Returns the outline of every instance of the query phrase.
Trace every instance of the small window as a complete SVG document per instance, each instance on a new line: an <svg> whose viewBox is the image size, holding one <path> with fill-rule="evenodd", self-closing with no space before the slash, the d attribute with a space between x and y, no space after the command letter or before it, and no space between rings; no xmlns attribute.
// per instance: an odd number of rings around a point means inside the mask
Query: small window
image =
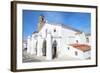
<svg viewBox="0 0 100 73"><path fill-rule="evenodd" d="M70 49L68 46L68 51Z"/></svg>
<svg viewBox="0 0 100 73"><path fill-rule="evenodd" d="M47 28L45 31L47 37Z"/></svg>
<svg viewBox="0 0 100 73"><path fill-rule="evenodd" d="M87 42L88 44L89 42L89 38L86 38Z"/></svg>
<svg viewBox="0 0 100 73"><path fill-rule="evenodd" d="M78 43L78 40L76 40L76 43Z"/></svg>
<svg viewBox="0 0 100 73"><path fill-rule="evenodd" d="M76 57L78 54L78 52L76 50L75 53Z"/></svg>
<svg viewBox="0 0 100 73"><path fill-rule="evenodd" d="M54 29L54 32L56 32L56 29Z"/></svg>

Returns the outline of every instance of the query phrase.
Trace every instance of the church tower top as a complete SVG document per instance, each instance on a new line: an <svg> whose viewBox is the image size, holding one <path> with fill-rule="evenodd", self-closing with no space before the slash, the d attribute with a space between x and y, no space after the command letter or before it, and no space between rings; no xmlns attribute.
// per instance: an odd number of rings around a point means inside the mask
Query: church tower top
<svg viewBox="0 0 100 73"><path fill-rule="evenodd" d="M39 32L44 25L46 21L44 16L42 15L40 15L39 18L38 29Z"/></svg>

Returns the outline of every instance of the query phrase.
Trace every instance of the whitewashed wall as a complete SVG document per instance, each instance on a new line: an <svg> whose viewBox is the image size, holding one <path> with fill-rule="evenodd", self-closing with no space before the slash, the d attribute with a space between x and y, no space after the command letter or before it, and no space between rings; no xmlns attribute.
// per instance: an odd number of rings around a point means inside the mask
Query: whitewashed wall
<svg viewBox="0 0 100 73"><path fill-rule="evenodd" d="M66 49L66 54L69 56L74 57L72 58L84 59L89 57L90 55L90 53L88 52L84 52L80 50L78 50L78 49L71 46L67 46ZM75 52L77 52L77 55L75 55ZM68 50L68 48L69 48L69 49Z"/></svg>
<svg viewBox="0 0 100 73"><path fill-rule="evenodd" d="M87 51L85 52L84 53L84 57L85 59L90 58L91 58L91 51Z"/></svg>
<svg viewBox="0 0 100 73"><path fill-rule="evenodd" d="M65 43L68 44L75 43L76 42L74 36L75 38L75 33L78 33L74 31L66 28L62 28L62 32L61 30L62 34L62 43L65 44ZM72 37L74 38L69 38Z"/></svg>
<svg viewBox="0 0 100 73"><path fill-rule="evenodd" d="M86 37L84 31L83 33L78 35L79 39L79 43L84 44L86 44Z"/></svg>
<svg viewBox="0 0 100 73"><path fill-rule="evenodd" d="M27 43L27 53L31 53L31 38L32 37L28 36Z"/></svg>

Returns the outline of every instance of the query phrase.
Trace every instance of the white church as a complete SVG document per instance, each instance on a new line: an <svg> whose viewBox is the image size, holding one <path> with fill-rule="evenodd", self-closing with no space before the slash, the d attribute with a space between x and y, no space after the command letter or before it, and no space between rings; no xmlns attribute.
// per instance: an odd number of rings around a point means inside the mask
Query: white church
<svg viewBox="0 0 100 73"><path fill-rule="evenodd" d="M62 24L58 24L48 23L44 16L40 16L39 18L38 29L37 31L32 33L32 35L28 36L27 43L27 53L35 55L38 57L39 56L45 56L45 59L48 60L53 60L53 59L65 56L65 55L68 56L79 59L86 59L91 58L91 43L89 42L91 42L90 38L91 40L91 35L89 34L87 34L83 32L68 26Z"/></svg>

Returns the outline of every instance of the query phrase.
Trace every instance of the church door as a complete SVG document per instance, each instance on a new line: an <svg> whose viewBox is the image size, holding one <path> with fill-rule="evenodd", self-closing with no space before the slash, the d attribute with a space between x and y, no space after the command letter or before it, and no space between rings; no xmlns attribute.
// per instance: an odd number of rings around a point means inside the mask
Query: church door
<svg viewBox="0 0 100 73"><path fill-rule="evenodd" d="M37 54L37 41L36 43L36 48L35 46L36 56Z"/></svg>
<svg viewBox="0 0 100 73"><path fill-rule="evenodd" d="M52 47L52 57L53 59L57 57L57 43L58 42L54 41Z"/></svg>
<svg viewBox="0 0 100 73"><path fill-rule="evenodd" d="M42 50L43 56L46 56L46 40L43 41L43 46Z"/></svg>

